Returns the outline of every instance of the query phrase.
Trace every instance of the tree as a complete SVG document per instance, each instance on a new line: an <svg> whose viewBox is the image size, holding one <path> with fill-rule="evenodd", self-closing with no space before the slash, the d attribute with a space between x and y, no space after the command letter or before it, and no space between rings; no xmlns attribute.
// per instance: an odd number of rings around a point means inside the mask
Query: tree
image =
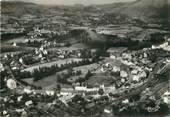
<svg viewBox="0 0 170 117"><path fill-rule="evenodd" d="M165 41L164 36L164 34L163 34L159 32L160 33L154 33L150 35L150 41L154 43L159 43Z"/></svg>
<svg viewBox="0 0 170 117"><path fill-rule="evenodd" d="M101 87L98 92L99 95L103 95L104 93L103 89Z"/></svg>
<svg viewBox="0 0 170 117"><path fill-rule="evenodd" d="M71 46L71 44L68 40L65 45L67 47Z"/></svg>
<svg viewBox="0 0 170 117"><path fill-rule="evenodd" d="M61 85L57 83L56 86L56 90L60 92L61 90Z"/></svg>
<svg viewBox="0 0 170 117"><path fill-rule="evenodd" d="M152 63L156 62L156 61L158 57L156 54L153 54L149 56L149 60L150 59Z"/></svg>
<svg viewBox="0 0 170 117"><path fill-rule="evenodd" d="M67 69L67 74L72 75L73 69L73 67L71 67Z"/></svg>
<svg viewBox="0 0 170 117"><path fill-rule="evenodd" d="M91 71L89 69L85 76L85 79L88 80L92 75Z"/></svg>

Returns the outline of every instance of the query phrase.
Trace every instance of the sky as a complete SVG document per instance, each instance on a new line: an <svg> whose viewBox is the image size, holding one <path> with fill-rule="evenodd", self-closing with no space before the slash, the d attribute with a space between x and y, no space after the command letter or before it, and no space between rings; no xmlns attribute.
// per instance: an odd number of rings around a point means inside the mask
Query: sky
<svg viewBox="0 0 170 117"><path fill-rule="evenodd" d="M23 1L32 2L40 4L44 4L55 5L66 5L81 4L85 5L96 4L105 4L117 2L121 2L136 1L134 0L0 0L1 1Z"/></svg>

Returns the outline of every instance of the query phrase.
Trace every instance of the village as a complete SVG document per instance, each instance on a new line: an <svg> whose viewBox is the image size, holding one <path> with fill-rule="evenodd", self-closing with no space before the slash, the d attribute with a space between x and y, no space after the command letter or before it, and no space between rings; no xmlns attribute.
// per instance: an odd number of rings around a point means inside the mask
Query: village
<svg viewBox="0 0 170 117"><path fill-rule="evenodd" d="M130 18L121 14L110 14L104 6L98 6L94 5L88 6L79 5L69 6L33 6L37 4L18 2L18 5L23 6L27 3L26 8L22 8L23 11L11 13L6 12L1 14L1 21L0 68L0 117L90 117L110 117L139 116L154 117L160 115L169 117L170 109L170 33L166 26L158 23L148 23L139 20L135 17ZM35 9L34 13L29 10ZM9 3L10 6L16 2Z"/></svg>
<svg viewBox="0 0 170 117"><path fill-rule="evenodd" d="M66 50L58 49L58 51L49 51L45 48L49 45L45 40L43 45L39 49L35 49L35 51L26 54L16 55L10 54L2 56L2 60L9 63L1 64L1 72L2 74L5 70L8 75L3 80L4 87L1 91L5 89L10 93L4 97L1 97L2 109L2 116L19 115L35 115L40 113L49 115L48 113L56 115L56 113L50 113L54 111L55 107L59 107L60 111L63 109L67 112L77 115L80 114L94 113L95 108L101 108L101 105L103 105L103 110L107 113L111 113L112 109L109 110L104 108L104 105L111 103L119 103L119 108L118 112L124 113L133 111L135 110L127 110L127 108L133 108L143 101L144 102L149 99L151 102L143 103L146 107L138 111L144 111L148 113L160 112L161 106L165 106L165 105L170 103L169 98L170 100L169 84L166 84L165 93L161 92L161 96L158 101L152 91L155 88L152 86L145 86L146 89L142 92L137 92L129 98L128 96L136 90L140 90L146 84L151 80L153 80L153 76L157 75L158 70L155 70L155 65L152 61L148 59L150 55L153 51L161 51L165 50L165 54L169 54L169 43L167 38L167 42L164 43L158 46L153 46L150 48L145 48L140 51L129 51L125 48L120 47L116 48L111 48L107 50L108 57L104 57L94 58L97 54L97 50L93 51L93 50L84 49L72 50ZM51 67L52 68L59 71L64 71L59 74L57 72L57 80L54 85L50 88L45 88L41 86L32 85L32 83L25 80L19 79L19 75L24 76L32 76L40 79L34 79L33 83L44 78L37 75L34 72L41 69L45 71L39 71L39 75L46 71L47 76L53 74L58 71L50 72ZM77 66L84 66L95 63L93 62L99 61L95 67L86 70ZM169 70L170 60L167 58L163 58L162 62L158 64L164 64ZM132 97L139 94L141 93L144 95L141 97L137 97L140 99L133 99ZM99 82L101 80L96 77L104 77L109 80ZM71 86L67 87L61 86L61 82ZM155 103L156 105L152 107L149 106L149 103ZM161 81L163 80L159 81L164 84L169 80ZM30 62L32 61L33 63L26 63L26 59ZM159 73L164 72L164 68L161 72L159 67ZM42 112L40 109L47 110ZM72 78L71 82L69 77L73 77ZM30 114L31 108L33 110ZM37 108L39 113L36 112ZM49 55L55 55L50 57ZM45 64L51 62L51 64ZM76 80L72 79L75 77ZM77 78L77 76L82 76ZM66 60L65 62L62 60ZM134 100L136 101L134 104ZM96 78L97 80L93 79Z"/></svg>

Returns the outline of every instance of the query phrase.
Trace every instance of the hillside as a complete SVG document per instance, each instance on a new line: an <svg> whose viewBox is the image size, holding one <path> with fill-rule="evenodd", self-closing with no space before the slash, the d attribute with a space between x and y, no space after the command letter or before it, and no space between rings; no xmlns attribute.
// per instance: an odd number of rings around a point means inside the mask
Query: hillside
<svg viewBox="0 0 170 117"><path fill-rule="evenodd" d="M101 6L99 7L109 12L115 14L123 14L125 15L133 18L142 20L146 22L151 21L156 21L160 22L160 20L164 22L168 22L166 21L170 20L170 0L138 0L134 2L129 2L121 4L116 3L116 5L114 4L108 5L104 5L102 8Z"/></svg>
<svg viewBox="0 0 170 117"><path fill-rule="evenodd" d="M164 18L168 18L169 12L168 13L169 6L168 1L170 0L140 0L131 4L126 5L122 7L123 11L121 11L122 13L127 14L130 16L142 18L151 17Z"/></svg>
<svg viewBox="0 0 170 117"><path fill-rule="evenodd" d="M40 6L42 5L37 5L33 3L26 2L14 1L8 1L2 2L1 0L1 13L4 14L8 14L16 16L20 16L24 14L37 14L42 13L46 11L45 8L45 7Z"/></svg>
<svg viewBox="0 0 170 117"><path fill-rule="evenodd" d="M107 12L109 12L116 8L120 7L128 3L129 2L120 2L116 3L109 4L99 5L95 5L98 7L102 9Z"/></svg>
<svg viewBox="0 0 170 117"><path fill-rule="evenodd" d="M102 5L97 5L94 7L86 7L82 10L89 12L96 12L97 7L101 9L106 15L110 16L110 14L114 14L111 19L115 20L114 18L117 16L122 15L130 17L135 19L139 19L145 22L154 22L163 23L167 25L170 19L170 0L138 0L134 2L131 2L117 3ZM58 7L41 5L33 4L35 3L24 2L12 1L14 2L8 1L4 2L1 2L1 13L4 14L10 14L16 16L20 16L24 14L31 14L35 15L43 13L43 14L52 12L50 11L51 7L54 11L58 11ZM75 10L81 10L83 6L79 5L74 5L76 6L80 6ZM70 7L69 8L73 9L76 7ZM117 20L124 20L121 18ZM126 20L128 19L126 18L125 18Z"/></svg>

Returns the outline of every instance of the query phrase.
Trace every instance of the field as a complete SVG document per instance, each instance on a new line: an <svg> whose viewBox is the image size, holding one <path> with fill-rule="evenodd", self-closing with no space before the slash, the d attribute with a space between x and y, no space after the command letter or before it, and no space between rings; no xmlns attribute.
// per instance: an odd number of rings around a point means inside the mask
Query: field
<svg viewBox="0 0 170 117"><path fill-rule="evenodd" d="M100 85L104 84L106 86L110 86L108 85L112 84L113 80L113 77L107 76L103 73L99 73L97 74L93 75L95 76L90 77L88 81L87 82L88 84L93 86L96 85Z"/></svg>
<svg viewBox="0 0 170 117"><path fill-rule="evenodd" d="M82 43L76 43L71 46L71 47L79 49L84 49L88 48L88 46Z"/></svg>
<svg viewBox="0 0 170 117"><path fill-rule="evenodd" d="M77 78L78 80L80 76L81 77L84 77L88 71L92 72L97 68L99 67L99 64L95 63L94 64L86 65L78 67L72 68L75 70L81 70L82 74L78 76L73 76L69 78L68 79L69 82L75 82Z"/></svg>
<svg viewBox="0 0 170 117"><path fill-rule="evenodd" d="M92 71L98 67L100 66L96 63L93 64L87 65L86 65L78 67L75 67L74 70L81 70L83 72L81 73L85 73L89 71L88 70L92 72Z"/></svg>
<svg viewBox="0 0 170 117"><path fill-rule="evenodd" d="M58 47L46 49L49 51L57 51L59 49L63 50L72 51L82 49L87 49L89 47L84 44L78 43L76 43L74 44L69 47Z"/></svg>
<svg viewBox="0 0 170 117"><path fill-rule="evenodd" d="M56 84L61 84L59 85L63 88L69 88L72 86L70 85L65 84L57 83L56 76L56 74L49 76L42 79L38 81L34 82L33 79L34 78L30 78L24 79L22 80L24 81L35 86L39 86L43 88L44 89L51 90L55 88L56 88Z"/></svg>
<svg viewBox="0 0 170 117"><path fill-rule="evenodd" d="M10 40L4 42L7 43L14 43L12 42L19 43L23 43L27 41L27 38L23 37L18 38ZM46 38L33 38L35 39L30 39L30 41L42 41Z"/></svg>
<svg viewBox="0 0 170 117"><path fill-rule="evenodd" d="M4 44L0 46L1 53L10 52L17 52L25 50L32 50L36 48L31 47L22 47L16 46L6 45Z"/></svg>
<svg viewBox="0 0 170 117"><path fill-rule="evenodd" d="M56 76L58 75L55 74L50 76L49 76L42 79L38 81L34 82L33 83L33 78L22 79L25 81L30 84L32 84L36 86L40 86L44 89L52 89L56 87L57 80ZM94 63L95 64L86 65L78 67L72 68L75 70L81 70L82 72L83 73L79 76L73 76L68 79L72 79L74 80L80 77L85 75L88 71L89 70L91 71L92 70L97 67L98 67L98 64ZM63 84L60 85L64 88L71 87L71 85ZM60 72L56 72L59 73L63 72L66 70L64 70Z"/></svg>
<svg viewBox="0 0 170 117"><path fill-rule="evenodd" d="M19 38L9 39L4 41L4 43L10 43L17 42L15 43L21 42L25 42L26 38L24 37L17 37Z"/></svg>

